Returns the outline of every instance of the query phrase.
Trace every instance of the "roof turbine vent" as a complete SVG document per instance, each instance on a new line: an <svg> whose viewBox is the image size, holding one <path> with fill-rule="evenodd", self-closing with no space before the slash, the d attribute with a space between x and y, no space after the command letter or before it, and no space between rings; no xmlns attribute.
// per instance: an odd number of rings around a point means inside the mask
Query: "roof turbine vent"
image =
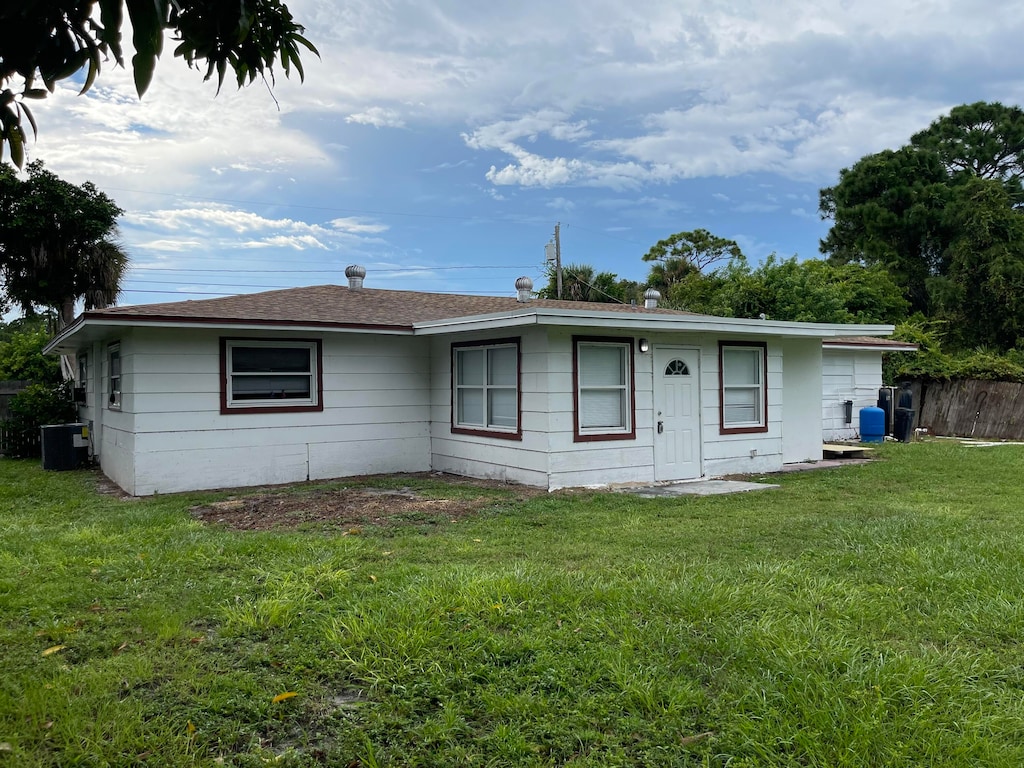
<svg viewBox="0 0 1024 768"><path fill-rule="evenodd" d="M363 281L366 274L366 270L363 266L357 265L348 265L344 273L349 282L349 289L355 291L363 289Z"/></svg>
<svg viewBox="0 0 1024 768"><path fill-rule="evenodd" d="M648 288L644 294L644 305L645 309L656 309L659 301L662 297L660 292L653 288Z"/></svg>
<svg viewBox="0 0 1024 768"><path fill-rule="evenodd" d="M517 300L524 303L532 300L533 283L532 279L526 276L522 276L515 281L515 285L517 292Z"/></svg>

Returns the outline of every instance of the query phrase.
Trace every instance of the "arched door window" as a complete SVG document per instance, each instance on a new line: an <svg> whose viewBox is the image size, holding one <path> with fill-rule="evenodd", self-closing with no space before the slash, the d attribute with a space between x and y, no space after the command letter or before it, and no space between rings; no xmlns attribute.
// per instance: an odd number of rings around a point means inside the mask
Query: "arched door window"
<svg viewBox="0 0 1024 768"><path fill-rule="evenodd" d="M665 369L664 374L666 376L689 376L690 373L685 362L677 358L669 362Z"/></svg>

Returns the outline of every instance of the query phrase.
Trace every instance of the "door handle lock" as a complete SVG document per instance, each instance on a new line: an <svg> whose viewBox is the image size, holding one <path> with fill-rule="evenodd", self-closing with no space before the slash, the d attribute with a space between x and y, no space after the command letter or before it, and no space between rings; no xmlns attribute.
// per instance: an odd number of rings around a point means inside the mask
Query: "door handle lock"
<svg viewBox="0 0 1024 768"><path fill-rule="evenodd" d="M664 430L664 422L660 420L657 423L657 432L658 434L662 434Z"/></svg>

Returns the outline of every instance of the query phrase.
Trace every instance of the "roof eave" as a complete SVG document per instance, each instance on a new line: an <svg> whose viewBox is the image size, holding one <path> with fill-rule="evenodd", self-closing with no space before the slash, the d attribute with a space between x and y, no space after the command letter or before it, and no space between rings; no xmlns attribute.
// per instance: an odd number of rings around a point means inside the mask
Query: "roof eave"
<svg viewBox="0 0 1024 768"><path fill-rule="evenodd" d="M842 343L835 343L825 340L822 344L829 349L861 351L898 352L915 352L919 351L918 345L893 344L889 345L885 344L864 344Z"/></svg>
<svg viewBox="0 0 1024 768"><path fill-rule="evenodd" d="M424 321L410 325L278 320L246 320L205 317L188 318L154 315L149 316L84 313L59 333L43 350L50 354L72 354L84 344L109 336L108 330L133 327L186 328L205 327L222 329L226 331L341 332L389 335L432 335L537 325L595 328L614 328L644 332L708 332L766 337L798 337L826 339L853 335L885 337L893 333L893 325L856 325L807 323L740 318L728 318L695 314L663 314L652 312L629 313L606 311L559 309L525 305L510 311Z"/></svg>
<svg viewBox="0 0 1024 768"><path fill-rule="evenodd" d="M136 316L92 315L84 313L60 332L43 349L44 354L73 354L83 345L72 343L77 337L89 336L81 340L86 343L96 340L93 335L101 337L109 334L87 334L91 330L139 327L156 328L192 328L199 327L216 328L234 332L245 331L320 332L327 331L389 335L412 335L413 329L408 326L394 325L275 320L235 320L219 318L175 318L155 316Z"/></svg>
<svg viewBox="0 0 1024 768"><path fill-rule="evenodd" d="M62 329L46 344L42 350L43 354L66 354L75 352L76 347L66 348L63 347L64 342L77 334L80 329L84 326L86 315L82 314Z"/></svg>
<svg viewBox="0 0 1024 768"><path fill-rule="evenodd" d="M862 336L888 336L895 330L893 325L863 325L807 323L738 318L724 318L706 315L691 315L646 313L633 315L617 312L580 311L531 307L504 313L453 318L417 323L413 326L417 335L434 335L453 332L504 328L531 324L585 327L612 327L650 332L659 331L698 331L767 336L787 336L825 338L851 335L851 330Z"/></svg>

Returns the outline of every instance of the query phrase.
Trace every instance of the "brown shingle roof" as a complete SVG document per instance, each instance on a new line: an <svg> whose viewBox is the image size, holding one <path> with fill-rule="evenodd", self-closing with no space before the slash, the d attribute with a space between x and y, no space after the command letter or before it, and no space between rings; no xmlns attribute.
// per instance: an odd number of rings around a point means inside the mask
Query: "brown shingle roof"
<svg viewBox="0 0 1024 768"><path fill-rule="evenodd" d="M121 318L139 320L175 320L200 323L225 322L241 322L409 328L418 323L468 316L502 313L527 312L539 308L655 315L690 315L694 313L663 309L649 310L639 306L605 303L564 301L537 299L523 303L512 297L469 296L465 295L372 289L353 290L337 285L323 285L201 300L110 308L85 312L85 318Z"/></svg>

